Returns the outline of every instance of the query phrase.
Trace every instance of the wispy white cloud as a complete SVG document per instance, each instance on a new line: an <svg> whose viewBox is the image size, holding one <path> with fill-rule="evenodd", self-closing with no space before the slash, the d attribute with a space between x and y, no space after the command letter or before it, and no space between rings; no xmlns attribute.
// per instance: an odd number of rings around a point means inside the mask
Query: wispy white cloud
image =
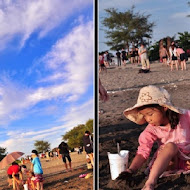
<svg viewBox="0 0 190 190"><path fill-rule="evenodd" d="M87 5L92 4L92 0L75 0L71 1L65 0L24 0L26 1L20 0L11 0L7 1L0 1L0 23L1 27L0 34L0 50L4 49L8 43L15 39L15 38L19 38L20 48L23 47L26 41L34 32L38 32L40 38L44 37L48 32L57 26L75 12L81 10L87 6Z"/></svg>
<svg viewBox="0 0 190 190"><path fill-rule="evenodd" d="M92 118L94 117L93 108L93 99L91 99L81 105L73 106L72 106L66 111L64 115L60 120L61 120L63 124L59 126L53 126L49 128L42 130L37 131L28 129L26 127L25 132L19 130L19 129L12 131L7 132L7 134L8 140L2 141L0 141L0 143L2 147L6 147L8 152L17 151L17 150L27 153L25 154L29 154L34 147L33 145L34 145L35 140L44 140L50 142L52 148L57 147L61 140L61 135L64 135L65 132L80 124L85 124L87 120ZM55 139L59 139L59 141L55 141Z"/></svg>
<svg viewBox="0 0 190 190"><path fill-rule="evenodd" d="M186 12L181 12L175 13L171 15L171 18L176 19L188 19L187 16L188 15L190 15L190 11Z"/></svg>
<svg viewBox="0 0 190 190"><path fill-rule="evenodd" d="M62 98L62 101L76 101L81 95L85 93L89 86L92 82L93 76L93 24L91 20L90 22L82 24L76 27L66 36L59 40L45 56L41 59L40 66L45 65L46 69L50 71L51 74L44 79L45 85L40 86L37 88L32 88L13 82L10 78L2 76L0 81L4 81L0 85L0 124L4 124L19 118L23 116L24 112L39 103L43 101L54 100L57 98ZM56 82L62 77L60 72L64 73L64 80ZM54 80L54 84L49 84L48 82ZM60 74L56 75L57 71Z"/></svg>

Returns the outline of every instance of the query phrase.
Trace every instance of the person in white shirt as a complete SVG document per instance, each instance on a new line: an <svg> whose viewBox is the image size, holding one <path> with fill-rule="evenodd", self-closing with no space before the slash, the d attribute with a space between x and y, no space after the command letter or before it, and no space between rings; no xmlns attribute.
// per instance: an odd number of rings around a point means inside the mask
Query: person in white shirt
<svg viewBox="0 0 190 190"><path fill-rule="evenodd" d="M174 42L172 42L170 47L169 50L170 57L171 63L171 71L173 71L173 66L175 63L176 69L177 70L178 70L179 64L177 58L177 54L176 47Z"/></svg>
<svg viewBox="0 0 190 190"><path fill-rule="evenodd" d="M139 56L140 56L142 67L142 69L146 69L150 70L150 63L148 58L146 46L145 48L144 43L141 43L141 45L138 51Z"/></svg>

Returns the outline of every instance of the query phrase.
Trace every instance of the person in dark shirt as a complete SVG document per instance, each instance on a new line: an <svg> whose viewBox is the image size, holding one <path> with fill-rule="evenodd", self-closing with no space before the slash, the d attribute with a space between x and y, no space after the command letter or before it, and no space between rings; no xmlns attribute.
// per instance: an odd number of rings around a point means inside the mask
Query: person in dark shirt
<svg viewBox="0 0 190 190"><path fill-rule="evenodd" d="M126 65L127 55L126 50L125 52L124 47L121 52L122 56L122 61L123 65Z"/></svg>
<svg viewBox="0 0 190 190"><path fill-rule="evenodd" d="M116 53L117 59L118 67L121 66L121 55L120 51L117 51Z"/></svg>
<svg viewBox="0 0 190 190"><path fill-rule="evenodd" d="M66 157L69 163L70 170L72 170L71 158L69 152L67 143L64 142L64 141L62 142L61 143L58 147L58 153L59 157L61 157L65 165L66 171L68 171L68 165L67 167Z"/></svg>
<svg viewBox="0 0 190 190"><path fill-rule="evenodd" d="M89 157L91 161L92 166L94 166L94 161L93 146L93 139L89 131L85 131L85 133L83 137L83 145L86 153Z"/></svg>

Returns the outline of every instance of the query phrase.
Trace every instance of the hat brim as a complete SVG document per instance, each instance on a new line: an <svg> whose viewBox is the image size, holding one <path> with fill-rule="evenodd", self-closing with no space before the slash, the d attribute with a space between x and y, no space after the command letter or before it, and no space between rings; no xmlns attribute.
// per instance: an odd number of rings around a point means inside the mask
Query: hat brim
<svg viewBox="0 0 190 190"><path fill-rule="evenodd" d="M144 120L144 116L138 111L138 107L139 108L146 105L151 105L152 103L150 104L136 104L132 107L125 110L124 109L123 115L124 113L125 117L134 122L137 124L142 125L146 123L147 123L145 119ZM173 106L174 105L164 104L157 104L163 107L166 107L171 110L177 113L181 114L182 112L183 111L178 108Z"/></svg>

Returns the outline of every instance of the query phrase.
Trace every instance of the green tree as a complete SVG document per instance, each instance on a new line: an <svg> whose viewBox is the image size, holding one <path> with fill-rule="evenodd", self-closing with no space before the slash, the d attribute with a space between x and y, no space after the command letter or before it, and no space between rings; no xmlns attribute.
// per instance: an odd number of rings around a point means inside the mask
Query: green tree
<svg viewBox="0 0 190 190"><path fill-rule="evenodd" d="M62 138L65 142L66 140L69 147L70 149L71 147L71 149L76 147L83 146L83 138L84 132L88 130L89 131L92 133L93 131L93 121L94 120L90 119L84 124L81 124L75 127L69 131L64 134L66 135L62 135Z"/></svg>
<svg viewBox="0 0 190 190"><path fill-rule="evenodd" d="M36 150L40 153L45 152L50 150L50 143L47 141L39 140L41 141L36 140L34 144Z"/></svg>
<svg viewBox="0 0 190 190"><path fill-rule="evenodd" d="M186 51L188 49L190 49L190 32L189 34L186 30L184 33L180 33L179 31L178 35L179 33L179 40L177 40L179 46L180 46Z"/></svg>
<svg viewBox="0 0 190 190"><path fill-rule="evenodd" d="M0 161L5 157L7 153L6 152L6 148L4 148L0 147Z"/></svg>
<svg viewBox="0 0 190 190"><path fill-rule="evenodd" d="M140 12L134 13L134 7L131 8L131 9L125 12L118 12L116 8L105 9L106 13L107 11L108 17L103 18L102 24L108 29L105 29L106 37L109 41L105 43L112 48L109 49L114 50L118 50L138 43L143 40L144 41L145 41L151 38L152 34L152 29L155 24L153 23L155 22L149 22L148 20L150 16L151 15L146 15L138 13Z"/></svg>

